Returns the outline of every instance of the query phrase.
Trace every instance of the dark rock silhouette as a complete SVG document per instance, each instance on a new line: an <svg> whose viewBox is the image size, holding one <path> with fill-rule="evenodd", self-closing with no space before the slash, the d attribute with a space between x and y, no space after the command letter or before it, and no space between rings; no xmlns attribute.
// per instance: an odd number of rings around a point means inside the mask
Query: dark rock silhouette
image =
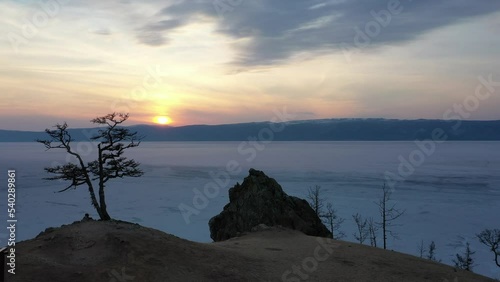
<svg viewBox="0 0 500 282"><path fill-rule="evenodd" d="M310 236L332 237L331 233L323 224L320 219L315 213L306 200L287 195L276 181L266 175L261 171L250 169L249 176L245 178L242 184L237 183L233 188L229 189L229 202L220 214L210 219L209 223L211 238L215 241L222 241L239 235L246 232L250 232L254 227L260 224L264 224L268 226L281 226L300 231Z"/></svg>

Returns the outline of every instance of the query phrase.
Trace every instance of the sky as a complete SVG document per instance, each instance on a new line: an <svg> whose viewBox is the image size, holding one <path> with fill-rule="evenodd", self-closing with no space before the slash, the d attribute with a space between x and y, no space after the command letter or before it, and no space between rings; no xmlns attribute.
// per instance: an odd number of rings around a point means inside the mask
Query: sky
<svg viewBox="0 0 500 282"><path fill-rule="evenodd" d="M297 119L358 118L438 119L456 117L478 120L499 120L500 113L500 1L488 0L400 0L361 1L357 0L156 0L143 1L121 0L21 0L0 0L0 129L25 130L40 130L65 121L72 127L89 127L92 118L114 112L130 113L129 125L161 122L176 126L195 124L218 124L272 120L276 109L285 109ZM457 109L464 105L468 113L456 115Z"/></svg>

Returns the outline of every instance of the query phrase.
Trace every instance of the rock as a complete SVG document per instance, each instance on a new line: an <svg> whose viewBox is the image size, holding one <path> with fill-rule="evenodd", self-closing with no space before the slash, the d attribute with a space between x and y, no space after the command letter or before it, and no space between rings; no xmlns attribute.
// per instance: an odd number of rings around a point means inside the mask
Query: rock
<svg viewBox="0 0 500 282"><path fill-rule="evenodd" d="M307 201L299 198L287 195L279 184L274 179L270 178L261 171L250 169L249 176L245 178L242 184L237 184L229 190L229 202L220 214L210 219L209 223L211 238L215 241L223 241L243 233L250 232L252 228L261 224L269 226L276 226L280 225L284 227L300 231L307 235L325 237L332 237L331 233L324 225L309 205Z"/></svg>
<svg viewBox="0 0 500 282"><path fill-rule="evenodd" d="M251 232L256 232L268 230L270 229L270 227L264 224L258 224L260 225L254 226L251 230Z"/></svg>
<svg viewBox="0 0 500 282"><path fill-rule="evenodd" d="M90 214L86 213L85 214L81 221L92 221L93 219L88 215Z"/></svg>

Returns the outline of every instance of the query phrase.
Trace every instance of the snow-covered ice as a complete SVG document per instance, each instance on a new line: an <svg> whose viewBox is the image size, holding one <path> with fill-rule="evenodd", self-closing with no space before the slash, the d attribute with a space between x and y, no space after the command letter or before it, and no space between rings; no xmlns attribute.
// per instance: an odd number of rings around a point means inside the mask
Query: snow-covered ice
<svg viewBox="0 0 500 282"><path fill-rule="evenodd" d="M143 142L139 148L129 150L128 155L141 162L145 175L140 178L130 178L110 181L107 190L108 211L112 217L159 229L186 239L210 243L208 220L220 212L228 200L227 190L246 176L250 167L261 170L278 181L288 194L304 198L308 187L321 184L325 196L346 220L342 228L347 234L346 240L353 241L354 223L351 216L356 213L377 218L377 206L373 203L380 197L385 171L397 172L401 157L406 158L418 148L413 142L273 142L253 151L256 155L241 152L240 142ZM416 255L418 244L422 239L427 246L433 239L437 246L437 257L449 265L456 252L461 252L466 241L470 242L475 254L476 263L475 272L496 278L500 277L500 269L494 265L493 256L474 236L485 228L500 228L500 142L447 142L437 145L435 152L426 158L405 181L397 185L393 194L394 203L406 212L393 229L399 234L400 240L389 239L389 249ZM85 213L97 216L90 203L87 189L83 186L63 193L53 193L65 187L66 183L41 179L47 176L42 167L64 162L68 154L56 150L46 151L40 143L0 143L0 168L5 171L0 180L7 184L7 169L15 169L17 173L17 240L30 239L48 227L60 226L81 219ZM213 198L207 198L206 207L197 210L198 214L190 216L188 225L179 210L179 204L194 207L195 189L202 192L206 184L214 181L212 176L225 174L228 161L242 168ZM2 185L1 195L2 207L7 204L6 185ZM6 228L0 234L0 245L6 245ZM6 225L6 209L1 208L0 219ZM84 151L90 149L82 145Z"/></svg>

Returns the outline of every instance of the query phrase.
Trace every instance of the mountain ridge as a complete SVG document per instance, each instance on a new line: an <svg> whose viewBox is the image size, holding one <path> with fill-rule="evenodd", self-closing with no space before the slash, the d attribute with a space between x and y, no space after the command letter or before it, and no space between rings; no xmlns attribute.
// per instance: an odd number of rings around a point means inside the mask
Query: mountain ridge
<svg viewBox="0 0 500 282"><path fill-rule="evenodd" d="M467 141L500 141L500 120L453 120L421 119L409 120L397 119L365 118L351 119L333 119L301 120L273 123L268 121L212 125L200 124L175 127L171 126L147 125L132 125L127 127L145 137L143 141L248 141L256 138L268 141L272 140L279 141L410 141L426 139L431 139L435 130L441 131L446 136L446 140ZM30 131L0 130L0 142L32 142L37 139L44 139L47 135L42 131ZM76 128L68 130L76 141L88 141L90 136L100 128Z"/></svg>

